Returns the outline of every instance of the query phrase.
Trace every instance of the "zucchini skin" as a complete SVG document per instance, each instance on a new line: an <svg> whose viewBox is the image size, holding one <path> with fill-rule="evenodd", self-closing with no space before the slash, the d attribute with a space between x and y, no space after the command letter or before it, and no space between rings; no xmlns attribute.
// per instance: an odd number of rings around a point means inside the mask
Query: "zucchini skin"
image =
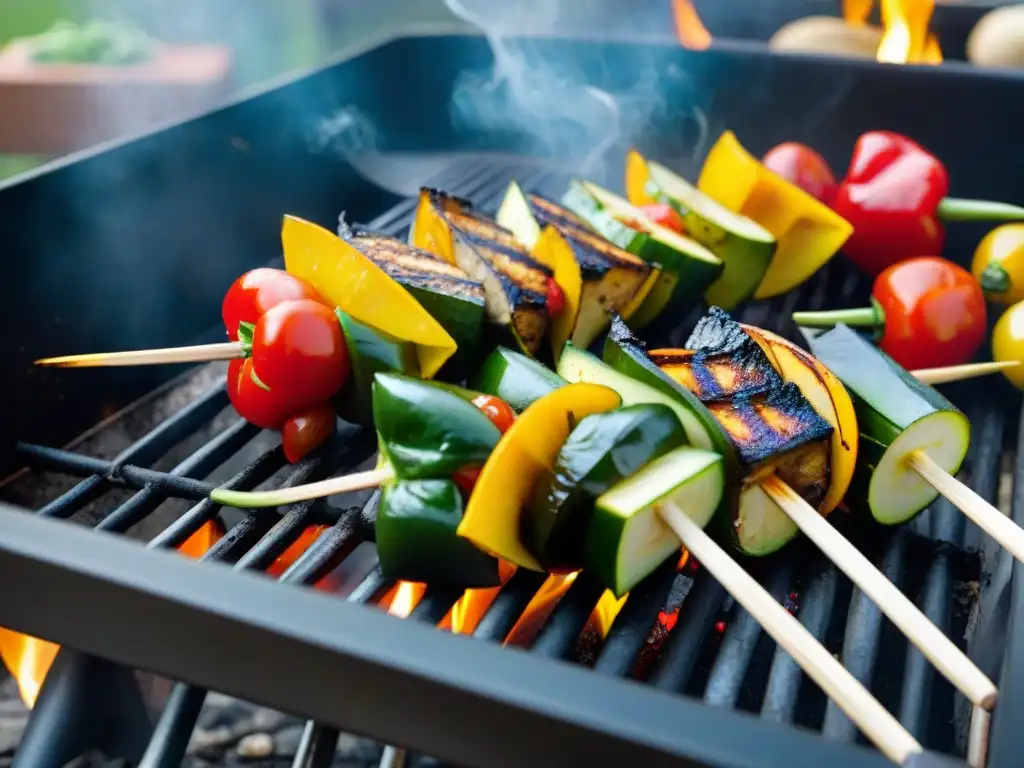
<svg viewBox="0 0 1024 768"><path fill-rule="evenodd" d="M678 419L669 407L657 403L631 406L585 417L570 434L560 452L554 468L538 482L521 521L523 541L539 562L547 568L574 570L583 567L584 541L596 498L655 459L675 448L686 444L686 435Z"/></svg>
<svg viewBox="0 0 1024 768"><path fill-rule="evenodd" d="M519 414L539 398L568 383L555 373L535 360L521 353L500 346L494 349L471 380L470 386L476 390L499 397L507 403Z"/></svg>

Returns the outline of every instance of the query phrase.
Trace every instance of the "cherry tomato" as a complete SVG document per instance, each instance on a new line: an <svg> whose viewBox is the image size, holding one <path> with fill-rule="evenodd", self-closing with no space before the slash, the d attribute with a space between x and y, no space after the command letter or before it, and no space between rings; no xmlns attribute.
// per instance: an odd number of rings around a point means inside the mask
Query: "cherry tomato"
<svg viewBox="0 0 1024 768"><path fill-rule="evenodd" d="M310 299L284 301L264 313L255 325L252 341L253 369L259 378L270 390L289 403L293 411L326 401L340 389L349 374L349 357L339 322L331 308Z"/></svg>
<svg viewBox="0 0 1024 768"><path fill-rule="evenodd" d="M640 209L650 220L659 225L681 234L685 233L685 226L682 218L678 212L671 206L667 204L657 203L652 203L640 207Z"/></svg>
<svg viewBox="0 0 1024 768"><path fill-rule="evenodd" d="M992 337L992 347L993 359L998 362L1011 361L1019 361L1021 364L1014 368L1007 369L1002 372L1016 387L1024 389L1024 300L1013 305L1006 310L995 324Z"/></svg>
<svg viewBox="0 0 1024 768"><path fill-rule="evenodd" d="M324 298L312 285L282 270L269 268L258 268L245 273L236 279L227 292L222 303L222 317L230 340L237 340L239 323L244 322L255 324L264 313L283 301L302 299L310 299L322 304L329 304Z"/></svg>
<svg viewBox="0 0 1024 768"><path fill-rule="evenodd" d="M771 149L761 161L767 168L808 193L824 204L830 205L835 197L838 187L835 177L824 158L814 150L807 146L796 142L786 142Z"/></svg>
<svg viewBox="0 0 1024 768"><path fill-rule="evenodd" d="M267 389L259 383L253 372L253 358L247 358L243 360L233 360L229 366L228 377L228 388L229 396L238 413L249 422L266 429L280 429L293 409L292 404L277 394Z"/></svg>
<svg viewBox="0 0 1024 768"><path fill-rule="evenodd" d="M482 468L478 467L468 467L458 471L454 474L452 479L462 492L467 499L471 494L479 477Z"/></svg>
<svg viewBox="0 0 1024 768"><path fill-rule="evenodd" d="M872 291L873 297L884 313L884 328L880 347L903 367L909 370L962 364L972 359L984 340L986 331L986 304L980 286L970 272L942 258L929 256L910 259L888 267L877 277Z"/></svg>
<svg viewBox="0 0 1024 768"><path fill-rule="evenodd" d="M291 416L287 419L282 428L282 437L284 454L289 462L296 463L325 442L334 432L336 425L336 414L330 403L323 403Z"/></svg>
<svg viewBox="0 0 1024 768"><path fill-rule="evenodd" d="M560 314L564 308L564 293L553 277L547 279L547 309L549 316L554 317Z"/></svg>
<svg viewBox="0 0 1024 768"><path fill-rule="evenodd" d="M504 401L494 396L485 394L478 396L472 400L472 404L482 411L503 434L516 419L515 411Z"/></svg>

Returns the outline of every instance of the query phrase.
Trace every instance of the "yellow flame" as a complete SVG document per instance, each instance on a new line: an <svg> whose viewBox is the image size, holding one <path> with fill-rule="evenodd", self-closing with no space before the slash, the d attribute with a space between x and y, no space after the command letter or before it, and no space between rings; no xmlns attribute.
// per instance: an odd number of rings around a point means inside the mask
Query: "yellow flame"
<svg viewBox="0 0 1024 768"><path fill-rule="evenodd" d="M844 18L850 25L857 26L861 26L865 25L873 7L875 0L843 0L843 14Z"/></svg>
<svg viewBox="0 0 1024 768"><path fill-rule="evenodd" d="M691 0L672 0L672 7L677 36L680 43L687 48L699 50L707 49L712 41L712 36L704 26Z"/></svg>
<svg viewBox="0 0 1024 768"><path fill-rule="evenodd" d="M628 598L628 594L617 599L612 592L606 590L602 595L588 622L588 627L592 628L602 639L606 637L616 617Z"/></svg>
<svg viewBox="0 0 1024 768"><path fill-rule="evenodd" d="M942 55L937 40L927 32L934 9L934 0L881 0L881 16L884 33L876 55L878 61L888 63L938 63L942 61Z"/></svg>
<svg viewBox="0 0 1024 768"><path fill-rule="evenodd" d="M393 595L388 604L388 614L402 618L407 618L422 598L426 590L426 585L422 583L402 581L388 594Z"/></svg>
<svg viewBox="0 0 1024 768"><path fill-rule="evenodd" d="M0 627L0 659L17 682L21 699L29 709L33 708L47 673L60 647L54 643L5 628ZM192 558L198 558L224 535L223 527L216 519L206 523L177 548L180 553Z"/></svg>

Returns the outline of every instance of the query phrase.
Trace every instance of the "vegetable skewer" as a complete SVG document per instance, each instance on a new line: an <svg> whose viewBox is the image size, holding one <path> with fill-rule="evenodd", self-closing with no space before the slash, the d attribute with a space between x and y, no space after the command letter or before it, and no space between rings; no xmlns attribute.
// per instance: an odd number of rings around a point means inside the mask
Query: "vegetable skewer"
<svg viewBox="0 0 1024 768"><path fill-rule="evenodd" d="M954 476L967 452L970 431L965 417L939 395L911 378L890 358L844 325L810 341L818 357L837 374L856 399L862 432L869 431L871 478L866 478L868 506L877 520L889 524L901 522L925 507L940 493L1017 558L1024 563L1024 531L1008 517L968 488Z"/></svg>
<svg viewBox="0 0 1024 768"><path fill-rule="evenodd" d="M772 598L770 594L726 553L710 536L688 517L684 511L670 503L659 508L660 517L675 533L689 551L735 599L855 723L860 730L894 763L901 765L922 751L922 747L882 705L807 630L800 622Z"/></svg>
<svg viewBox="0 0 1024 768"><path fill-rule="evenodd" d="M824 367L801 374L800 368L818 361L791 358L801 365L783 365L778 361L791 345L763 330L736 324L719 310L713 310L698 325L686 346L706 349L691 356L692 374L680 377L681 386L697 386L697 395L717 400L710 405L713 414L727 425L733 416L721 406L721 380L712 385L707 375L726 365L728 354L739 355L744 365L723 372L722 380L734 388L753 390L778 386L763 369L774 367L767 353L758 352L765 343L773 353L781 376L806 391L805 398L833 427L831 482L839 484L839 496L843 495L854 475L842 465L841 445L852 443L858 436L857 418L841 383ZM772 500L790 522L819 546L853 582L862 588L894 623L971 702L990 710L997 697L997 688L966 655L840 533L824 519L838 499L829 492L818 510L777 474L785 469L784 461L766 470L763 464L753 467L748 487L755 486ZM784 530L779 522L767 523L769 511L755 506L752 489L742 492L733 534L739 539L748 523L764 529ZM611 341L629 346L628 331L620 321L614 321ZM764 428L747 423L739 433L730 429L730 437L742 446L744 432L758 433ZM646 353L635 340L631 354L636 358ZM744 550L759 555L758 547L744 545ZM725 350L725 354L707 355L715 348ZM744 336L753 339L758 345L744 344ZM749 394L735 398L738 403L747 401ZM847 401L846 408L840 405L840 396ZM780 410L772 419L779 421Z"/></svg>

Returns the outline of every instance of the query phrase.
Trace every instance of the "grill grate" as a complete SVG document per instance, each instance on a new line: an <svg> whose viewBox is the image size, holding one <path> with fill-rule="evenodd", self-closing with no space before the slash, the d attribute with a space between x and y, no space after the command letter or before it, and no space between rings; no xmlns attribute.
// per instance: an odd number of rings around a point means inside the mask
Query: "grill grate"
<svg viewBox="0 0 1024 768"><path fill-rule="evenodd" d="M766 720L805 726L841 742L859 741L855 726L803 674L701 568L665 565L634 591L590 662L599 674L640 679L659 689L702 698L705 704L757 713ZM952 727L955 693L930 665L897 634L874 605L805 542L795 542L790 556L747 564L778 601L790 601L801 622L886 704L929 750L962 755ZM172 497L199 501L148 543L151 548L175 547L220 512L206 497L214 485L203 480L256 436L260 430L239 420L167 473L146 468L227 407L226 392L219 386L150 432L111 462L73 452L22 443L17 448L32 468L56 470L85 478L79 484L38 511L39 516L67 519L114 487L133 489L136 493L97 523L96 529L123 534ZM844 521L846 531L900 588L915 596L928 617L955 638L964 635L966 611L954 597L957 584L979 578L979 559L966 548L968 525L946 502L938 502L910 528L885 534ZM203 558L233 563L236 569L263 570L284 552L310 524L334 523L279 580L308 586L328 574L372 534L376 493L364 506L338 510L320 501L295 504L281 517L266 509L244 515ZM836 263L792 295L747 306L739 318L793 336L784 319L797 306L813 309L865 300L868 284ZM511 161L455 166L432 183L494 210L507 183L516 176L524 188L557 197L568 179L560 174L533 169L527 174ZM602 591L585 573L564 594L532 644L531 653L551 658L580 660L579 637ZM1007 414L999 398L974 398L968 412L976 433L966 467L970 485L986 499L995 501ZM64 715L54 682L48 680L15 763L22 766L58 766L88 747L60 726ZM141 763L148 768L179 766L206 693L181 682L169 697ZM283 485L294 485L349 471L374 453L373 434L354 429L290 471ZM493 642L505 638L544 579L538 574L520 571L505 585L472 634ZM339 733L332 727L309 723L295 765L326 765ZM281 471L285 463L280 447L271 448L225 484L236 489L253 489ZM433 625L444 617L460 595L429 587L410 618ZM373 229L404 238L416 201L408 199L368 225ZM374 568L347 599L364 604L379 599L392 585ZM658 341L680 344L699 313L695 311ZM70 664L84 664L83 656L64 650ZM671 614L674 626L658 619ZM963 386L952 396L970 394Z"/></svg>

